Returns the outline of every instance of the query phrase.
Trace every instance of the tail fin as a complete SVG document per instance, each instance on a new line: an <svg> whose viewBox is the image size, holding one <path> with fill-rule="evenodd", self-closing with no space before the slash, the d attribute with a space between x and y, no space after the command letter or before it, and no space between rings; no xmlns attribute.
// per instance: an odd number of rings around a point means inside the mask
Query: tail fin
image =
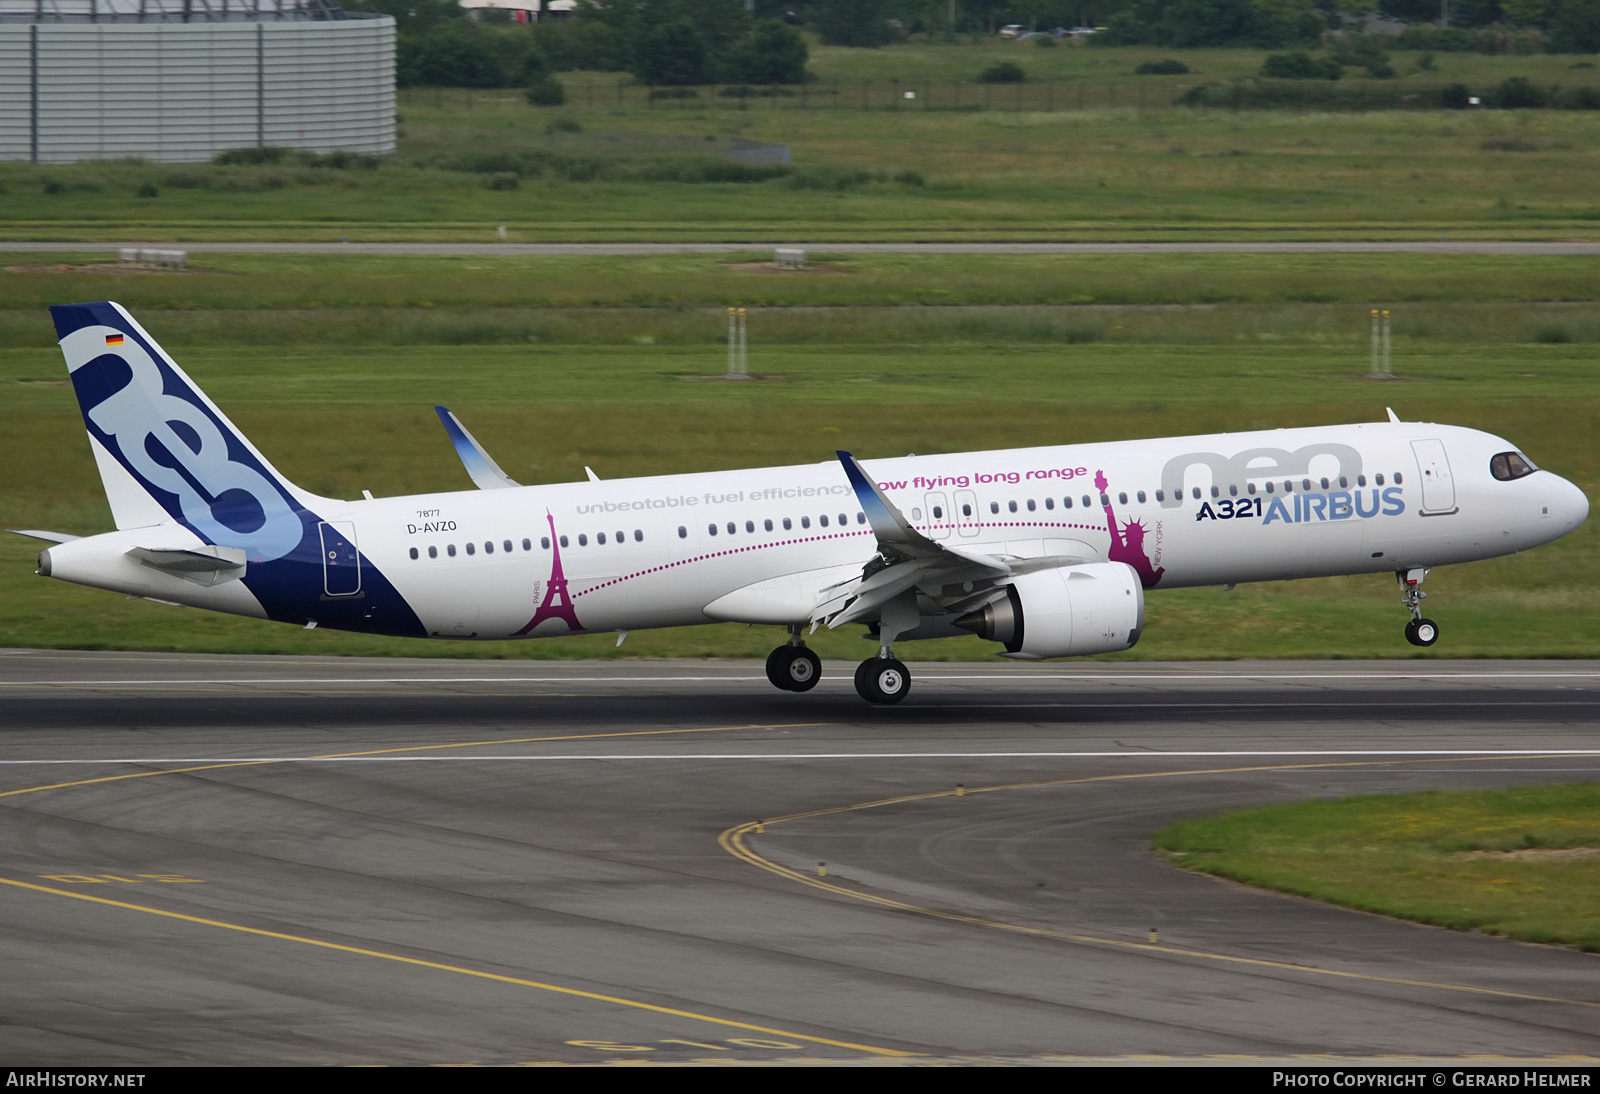
<svg viewBox="0 0 1600 1094"><path fill-rule="evenodd" d="M246 548L252 561L268 561L285 556L300 543L304 529L298 511L314 498L285 480L120 304L103 302L50 307L115 522L120 530L177 520L213 544Z"/></svg>

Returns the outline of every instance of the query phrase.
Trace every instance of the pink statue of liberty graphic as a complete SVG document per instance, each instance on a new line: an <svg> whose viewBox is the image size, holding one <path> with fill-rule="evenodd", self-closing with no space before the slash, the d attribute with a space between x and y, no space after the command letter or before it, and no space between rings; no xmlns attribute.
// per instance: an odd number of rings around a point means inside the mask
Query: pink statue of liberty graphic
<svg viewBox="0 0 1600 1094"><path fill-rule="evenodd" d="M1096 470L1095 485L1105 501L1104 509L1110 536L1108 560L1126 563L1137 572L1144 588L1154 587L1165 573L1165 567L1155 568L1146 553L1144 545L1145 529L1141 523L1134 521L1122 525L1120 532L1107 491L1109 483L1102 470Z"/></svg>
<svg viewBox="0 0 1600 1094"><path fill-rule="evenodd" d="M528 634L547 619L556 618L564 621L572 632L584 630L576 615L574 606L568 591L560 556L560 542L555 531L553 517L547 512L553 555L552 568L544 598L529 623L518 631L518 635Z"/></svg>

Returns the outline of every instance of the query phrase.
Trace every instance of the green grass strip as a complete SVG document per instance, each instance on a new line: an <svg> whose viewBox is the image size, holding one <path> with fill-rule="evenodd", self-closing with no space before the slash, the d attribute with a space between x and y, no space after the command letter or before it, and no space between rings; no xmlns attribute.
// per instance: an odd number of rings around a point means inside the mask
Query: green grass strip
<svg viewBox="0 0 1600 1094"><path fill-rule="evenodd" d="M1570 945L1588 952L1600 952L1600 784L1580 783L1486 791L1428 792L1305 802L1180 822L1155 833L1153 846L1180 867L1336 904L1456 930L1474 930L1529 942Z"/></svg>

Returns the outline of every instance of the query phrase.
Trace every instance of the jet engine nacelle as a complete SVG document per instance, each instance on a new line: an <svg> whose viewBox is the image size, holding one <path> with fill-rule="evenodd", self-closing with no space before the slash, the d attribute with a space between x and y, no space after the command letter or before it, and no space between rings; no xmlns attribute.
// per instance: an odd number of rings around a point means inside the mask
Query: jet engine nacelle
<svg viewBox="0 0 1600 1094"><path fill-rule="evenodd" d="M1143 589L1136 571L1122 562L1065 566L1018 576L1007 588L1005 597L961 618L955 624L988 640L1003 642L1007 651L1000 656L1030 660L1121 651L1137 643L1144 621Z"/></svg>

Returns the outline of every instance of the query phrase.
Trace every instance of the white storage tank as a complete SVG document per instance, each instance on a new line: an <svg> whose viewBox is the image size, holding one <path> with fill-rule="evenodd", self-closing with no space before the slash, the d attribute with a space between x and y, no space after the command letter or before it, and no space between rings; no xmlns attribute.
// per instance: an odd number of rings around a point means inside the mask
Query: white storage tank
<svg viewBox="0 0 1600 1094"><path fill-rule="evenodd" d="M161 162L201 162L226 149L270 145L324 152L342 150L374 154L393 153L395 136L395 23L391 17L346 13L330 0L230 0L163 0L0 0L0 159L55 163L135 157Z"/></svg>

